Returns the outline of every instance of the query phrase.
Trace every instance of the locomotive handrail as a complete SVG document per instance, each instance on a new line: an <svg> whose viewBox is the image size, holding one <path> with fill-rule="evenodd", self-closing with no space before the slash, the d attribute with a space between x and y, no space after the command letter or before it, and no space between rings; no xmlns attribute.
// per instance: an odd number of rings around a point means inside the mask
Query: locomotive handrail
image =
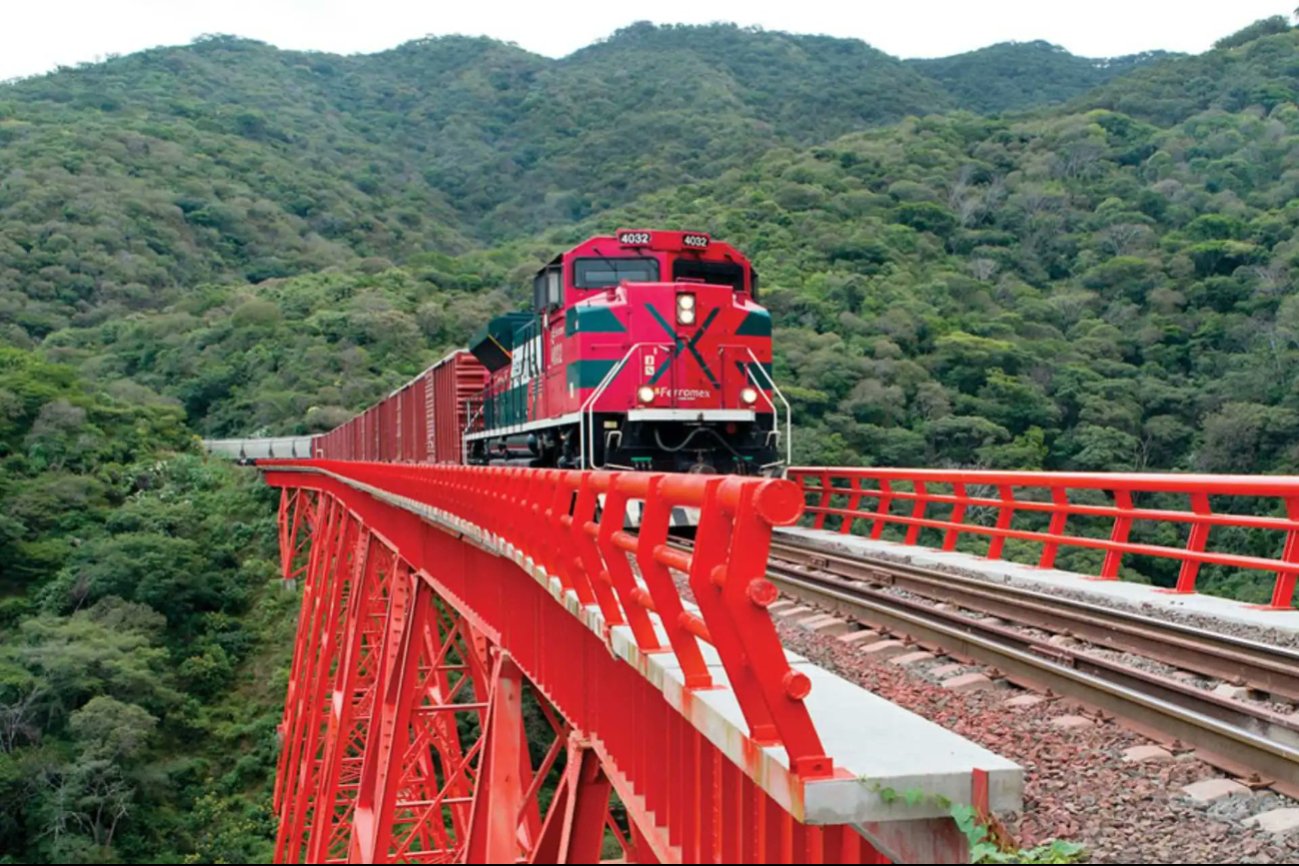
<svg viewBox="0 0 1299 866"><path fill-rule="evenodd" d="M594 404L611 384L625 366L633 352L646 347L671 348L665 343L641 342L631 346L622 358L608 372L584 402L579 412L579 468L602 469L604 466L596 466L594 462ZM586 434L588 421L591 427L591 460L587 460L586 444L587 438Z"/></svg>
<svg viewBox="0 0 1299 866"><path fill-rule="evenodd" d="M942 550L954 551L962 535L988 537L986 559L1002 559L1007 538L1042 545L1035 565L1052 569L1061 547L1104 551L1097 579L1117 580L1124 555L1179 560L1180 567L1175 586L1165 592L1193 594L1201 565L1207 564L1276 574L1268 609L1291 610L1299 569L1299 476L1245 476L1136 473L1019 472L870 468L794 467L786 475L801 486L816 528L826 528L827 518L837 518L839 533L851 534L856 520L870 521L869 537L880 540L887 526L905 527L904 544L922 546L940 534ZM1269 545L1281 555L1252 555L1205 549L1215 526L1250 531L1250 543ZM1135 523L1167 527L1149 542L1129 541ZM1161 537L1184 527L1189 527L1180 546ZM1189 498L1189 511L1166 500L1177 497ZM1071 493L1090 492L1093 502L1071 499ZM933 516L931 507L946 507L945 517ZM995 489L995 496L974 489L980 487ZM1135 504L1138 497L1159 502ZM863 500L873 501L873 507L863 508ZM1021 528L1012 525L1020 515ZM898 503L906 513L894 512Z"/></svg>
<svg viewBox="0 0 1299 866"><path fill-rule="evenodd" d="M774 377L769 374L756 357L750 347L742 346L753 363L748 369L752 370L756 368L761 370L771 389L785 407L786 433L785 439L786 455L785 466L792 466L792 411L788 402L774 381ZM772 400L760 388L760 393L772 409L773 415L773 428L778 428L780 419L779 412Z"/></svg>
<svg viewBox="0 0 1299 866"><path fill-rule="evenodd" d="M398 497L427 509L426 517L502 556L516 551L539 579L558 582L584 609L598 608L604 627L627 626L640 658L670 652L680 665L686 690L731 689L755 743L784 747L792 771L803 778L828 778L834 771L804 701L811 688L809 677L791 666L767 608L779 595L765 576L773 526L793 524L804 510L797 486L783 479L639 472L607 472L318 460L314 461L268 461L260 464L271 484L290 473L320 473L379 496ZM692 551L667 546L669 520L673 507L698 508L701 515ZM642 500L645 512L637 534L624 531L623 519L628 501ZM699 614L688 611L670 569L686 576ZM698 642L712 645L727 676L719 682Z"/></svg>

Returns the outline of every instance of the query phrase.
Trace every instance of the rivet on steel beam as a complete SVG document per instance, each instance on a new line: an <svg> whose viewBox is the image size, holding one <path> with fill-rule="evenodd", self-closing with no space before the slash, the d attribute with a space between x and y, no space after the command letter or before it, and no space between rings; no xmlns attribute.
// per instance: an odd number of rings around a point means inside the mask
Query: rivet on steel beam
<svg viewBox="0 0 1299 866"><path fill-rule="evenodd" d="M725 584L726 578L726 567L722 564L718 564L711 569L709 576L710 582L719 587Z"/></svg>
<svg viewBox="0 0 1299 866"><path fill-rule="evenodd" d="M811 681L805 674L790 669L784 675L782 682L786 695L793 700L800 701L806 698L811 689Z"/></svg>
<svg viewBox="0 0 1299 866"><path fill-rule="evenodd" d="M749 583L747 589L747 595L751 603L760 608L766 609L779 598L779 590L771 582L762 578L756 578Z"/></svg>

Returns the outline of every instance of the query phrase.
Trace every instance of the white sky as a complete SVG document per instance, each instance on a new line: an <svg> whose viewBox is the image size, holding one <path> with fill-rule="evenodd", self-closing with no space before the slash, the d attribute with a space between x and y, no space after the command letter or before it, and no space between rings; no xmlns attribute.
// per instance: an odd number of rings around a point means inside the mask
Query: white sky
<svg viewBox="0 0 1299 866"><path fill-rule="evenodd" d="M552 57L563 56L639 19L668 23L731 22L777 30L858 38L901 58L943 56L1003 41L1045 39L1084 56L1115 56L1154 48L1199 53L1215 40L1265 16L1291 13L1299 0L1199 0L1091 0L1081 3L1052 0L877 0L652 0L643 4L623 0L499 1L489 0L106 0L0 0L0 80L41 73L56 68L160 45L185 43L206 32L252 37L285 48L351 53L379 51L420 36L450 34L488 35Z"/></svg>

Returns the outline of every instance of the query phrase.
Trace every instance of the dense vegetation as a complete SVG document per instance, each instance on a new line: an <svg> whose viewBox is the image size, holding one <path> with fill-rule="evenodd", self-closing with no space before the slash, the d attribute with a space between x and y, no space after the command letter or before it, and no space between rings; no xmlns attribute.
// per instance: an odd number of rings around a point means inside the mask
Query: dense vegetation
<svg viewBox="0 0 1299 866"><path fill-rule="evenodd" d="M179 409L126 384L97 389L69 368L14 348L0 350L0 635L0 862L178 861L187 856L229 862L268 858L266 786L274 768L275 728L283 689L292 596L265 589L274 573L273 499L250 478L196 457Z"/></svg>
<svg viewBox="0 0 1299 866"><path fill-rule="evenodd" d="M1295 468L1288 442L1297 418L1292 385L1299 310L1293 299L1299 111L1285 99L1220 109L1222 102L1262 81L1272 92L1299 80L1295 32L1176 63L1215 79L1222 93L1202 93L1167 126L1139 118L1167 114L1165 73L1138 72L1088 97L1093 103L1127 102L1129 113L1085 106L1007 120L954 112L842 137L810 148L780 148L711 180L674 187L533 241L510 241L490 253L410 256L400 268L352 268L254 285L208 286L160 316L133 317L52 334L44 351L107 378L129 378L182 399L192 422L207 432L318 430L413 372L490 311L518 301L522 273L555 246L618 222L692 224L737 242L756 258L777 320L783 375L798 396L803 459L1066 468L1175 468L1232 471Z"/></svg>
<svg viewBox="0 0 1299 866"><path fill-rule="evenodd" d="M781 144L808 145L869 125L969 104L938 81L857 41L744 30L636 25L559 62L488 40L453 37L417 41L380 54L354 57L283 51L249 40L215 36L180 49L157 49L0 88L0 166L11 166L0 181L0 334L39 339L63 326L95 323L174 301L198 282L279 278L368 258L398 262L427 249L448 255L578 219L685 181L709 178ZM1057 53L1032 65L1054 69L1040 87L1020 81L1017 66L983 66L978 92L992 93L1002 81L1017 81L1018 103L1058 98L1067 92L1046 83L1075 75L1079 58Z"/></svg>
<svg viewBox="0 0 1299 866"><path fill-rule="evenodd" d="M1065 101L1082 95L1099 85L1142 66L1179 55L1158 51L1112 58L1094 59L1075 56L1058 46L1042 41L1024 43L1002 43L951 57L908 60L907 65L941 83L955 98L959 106L983 113L996 113Z"/></svg>
<svg viewBox="0 0 1299 866"><path fill-rule="evenodd" d="M524 303L524 275L568 242L627 223L700 228L737 243L755 258L777 326L777 376L795 402L800 462L1094 469L1299 470L1299 307L1293 279L1299 267L1299 33L1271 20L1230 36L1206 55L1086 61L1040 43L997 46L961 57L903 63L853 41L718 28L633 27L558 62L484 39L430 39L364 58L281 51L243 39L215 38L0 86L0 862L266 859L267 790L295 596L266 588L274 572L273 502L253 479L195 456L194 436L324 431L431 362L492 313ZM1205 572L1211 589L1254 598L1262 589L1241 575ZM1257 552L1268 541L1241 537L1237 547Z"/></svg>

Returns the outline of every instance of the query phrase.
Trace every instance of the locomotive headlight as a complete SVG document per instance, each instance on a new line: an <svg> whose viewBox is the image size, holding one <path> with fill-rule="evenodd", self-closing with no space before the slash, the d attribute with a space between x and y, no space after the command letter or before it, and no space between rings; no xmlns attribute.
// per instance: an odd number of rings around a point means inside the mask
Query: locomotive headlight
<svg viewBox="0 0 1299 866"><path fill-rule="evenodd" d="M640 402L646 404L652 403L655 397L655 392L653 388L647 385L640 387L637 392L637 396Z"/></svg>
<svg viewBox="0 0 1299 866"><path fill-rule="evenodd" d="M758 392L753 387L746 387L741 390L740 395L741 399L745 404L750 405L756 403L758 396Z"/></svg>
<svg viewBox="0 0 1299 866"><path fill-rule="evenodd" d="M696 297L692 294L681 294L677 296L677 320L679 324L686 325L690 325L694 323L696 319Z"/></svg>

